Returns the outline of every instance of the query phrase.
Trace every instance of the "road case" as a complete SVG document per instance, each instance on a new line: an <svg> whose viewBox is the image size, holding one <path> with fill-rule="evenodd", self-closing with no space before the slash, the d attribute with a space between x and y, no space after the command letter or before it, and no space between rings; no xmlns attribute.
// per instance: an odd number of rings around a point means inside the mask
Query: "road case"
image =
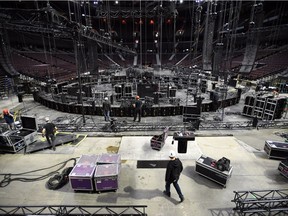
<svg viewBox="0 0 288 216"><path fill-rule="evenodd" d="M115 190L115 192L118 188L118 180L119 168L119 164L101 164L96 166L95 175L94 174L95 190L98 192L102 191Z"/></svg>
<svg viewBox="0 0 288 216"><path fill-rule="evenodd" d="M151 148L157 150L161 150L162 148L165 144L165 142L168 136L168 132L169 128L168 126L167 129L166 127L161 135L155 135L151 138L150 143Z"/></svg>
<svg viewBox="0 0 288 216"><path fill-rule="evenodd" d="M287 178L288 178L288 159L284 160L279 163L278 169L280 172L280 174Z"/></svg>
<svg viewBox="0 0 288 216"><path fill-rule="evenodd" d="M4 133L0 134L0 152L8 152L15 153L19 151L25 147L25 144L23 138L19 136L16 136L14 131L5 131Z"/></svg>
<svg viewBox="0 0 288 216"><path fill-rule="evenodd" d="M22 128L16 131L15 130L15 135L22 137L26 146L36 141L37 140L36 135L37 137L38 124L37 126L36 118L28 116L21 116L20 118L21 120Z"/></svg>
<svg viewBox="0 0 288 216"><path fill-rule="evenodd" d="M274 141L270 141L266 140L265 142L264 149L264 150L267 154L269 159L270 158L280 159L284 159L288 158L288 143L284 142Z"/></svg>
<svg viewBox="0 0 288 216"><path fill-rule="evenodd" d="M77 190L93 191L94 190L93 183L93 177L95 170L95 166L79 164L76 164L72 170L69 175L69 181L72 189Z"/></svg>
<svg viewBox="0 0 288 216"><path fill-rule="evenodd" d="M81 164L86 165L96 166L99 156L100 155L96 155L95 154L91 155L82 155L77 162L77 164Z"/></svg>
<svg viewBox="0 0 288 216"><path fill-rule="evenodd" d="M120 164L121 162L121 158L120 154L113 154L103 153L105 154L101 154L98 159L97 164Z"/></svg>
<svg viewBox="0 0 288 216"><path fill-rule="evenodd" d="M211 158L204 155L202 155L196 162L196 164L195 171L199 174L221 185L225 188L228 180L231 176L233 168L231 165L228 171L221 171L217 169L216 160Z"/></svg>
<svg viewBox="0 0 288 216"><path fill-rule="evenodd" d="M36 141L37 139L37 134L38 126L34 117L23 116L19 117L21 118L22 127L21 129L5 131L5 132L0 134L0 150L4 152L11 152L15 153L19 151L30 144Z"/></svg>

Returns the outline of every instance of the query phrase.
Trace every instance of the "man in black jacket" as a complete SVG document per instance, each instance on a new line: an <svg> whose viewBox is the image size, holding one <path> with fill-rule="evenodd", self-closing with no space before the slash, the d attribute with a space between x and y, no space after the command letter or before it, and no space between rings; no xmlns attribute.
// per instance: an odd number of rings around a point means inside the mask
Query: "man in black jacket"
<svg viewBox="0 0 288 216"><path fill-rule="evenodd" d="M42 130L42 134L43 138L45 136L47 140L47 141L54 151L56 150L54 140L55 142L55 134L57 130L57 128L52 122L48 122L50 121L48 117L45 118L46 123L43 128Z"/></svg>
<svg viewBox="0 0 288 216"><path fill-rule="evenodd" d="M139 96L136 96L136 100L134 104L133 103L134 113L134 119L133 121L135 122L137 118L137 114L138 116L138 122L142 121L141 120L142 108L142 101L141 101Z"/></svg>
<svg viewBox="0 0 288 216"><path fill-rule="evenodd" d="M104 101L102 106L104 115L105 121L110 121L111 103L110 105L110 102L108 101L108 97L105 97Z"/></svg>
<svg viewBox="0 0 288 216"><path fill-rule="evenodd" d="M170 161L168 162L166 170L165 179L166 183L165 187L165 191L163 193L169 197L170 197L171 193L170 192L170 187L171 183L172 183L178 194L180 199L180 203L184 201L184 197L178 184L178 181L183 168L182 162L177 158L176 159L176 155L174 151L171 151L169 154Z"/></svg>

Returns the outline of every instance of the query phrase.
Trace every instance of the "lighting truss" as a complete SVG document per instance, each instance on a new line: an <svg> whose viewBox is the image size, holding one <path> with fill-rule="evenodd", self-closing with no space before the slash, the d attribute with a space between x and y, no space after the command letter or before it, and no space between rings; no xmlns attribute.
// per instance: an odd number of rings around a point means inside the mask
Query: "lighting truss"
<svg viewBox="0 0 288 216"><path fill-rule="evenodd" d="M239 215L247 215L245 214L254 215L267 215L267 213L270 215L283 215L288 212L288 189L283 189L281 190L268 190L246 191L234 191L235 195L233 201L231 202L235 202L236 206L235 210L241 213Z"/></svg>
<svg viewBox="0 0 288 216"><path fill-rule="evenodd" d="M121 17L124 18L144 18L163 17L170 17L174 16L175 11L168 10L164 8L163 7L160 11L156 10L145 11L135 10L114 10L116 11L110 10L111 11L105 10L101 10L97 9L95 17L94 15L93 18L108 18L106 17L117 18Z"/></svg>
<svg viewBox="0 0 288 216"><path fill-rule="evenodd" d="M0 18L1 22L0 25L0 29L4 29L24 31L30 32L47 33L53 34L55 36L69 38L73 39L77 33L86 38L108 46L116 48L119 50L136 55L136 51L132 50L127 47L124 47L120 44L116 43L109 39L102 36L96 31L89 28L79 23L71 21L64 17L51 7L36 10L5 9L0 9ZM6 16L2 15L6 12L8 13ZM26 15L30 13L30 16ZM22 16L21 11L23 14Z"/></svg>
<svg viewBox="0 0 288 216"><path fill-rule="evenodd" d="M158 124L160 123L146 123L128 124L124 122L119 121L115 123L115 128L110 127L110 123L96 123L98 124L86 122L85 124L79 123L70 123L64 124L58 123L54 123L60 131L73 132L127 132L136 131L134 132L141 131L153 131L157 130L161 131L165 129L165 128L169 126L171 131L178 131L185 127L190 130L195 130L194 122L189 122L181 124L177 123L171 125L171 122L164 123ZM253 128L252 121L236 121L232 122L212 121L201 121L200 123L199 130L230 130L249 129ZM268 122L262 123L257 126L260 128L279 128L283 129L288 128L288 121L274 121L272 122ZM39 127L43 127L45 125L39 124Z"/></svg>
<svg viewBox="0 0 288 216"><path fill-rule="evenodd" d="M110 215L115 216L121 215L126 216L124 215L135 216L148 216L145 212L146 205L116 206L96 206L90 205L84 206L68 205L70 206L60 205L44 205L42 206L0 206L0 214L3 215L56 215L60 216L65 215L103 215L108 216Z"/></svg>

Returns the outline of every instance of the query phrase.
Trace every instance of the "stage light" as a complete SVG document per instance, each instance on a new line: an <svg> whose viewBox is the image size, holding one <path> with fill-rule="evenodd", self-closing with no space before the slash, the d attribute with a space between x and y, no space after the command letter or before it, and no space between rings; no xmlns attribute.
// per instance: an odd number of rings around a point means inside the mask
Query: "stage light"
<svg viewBox="0 0 288 216"><path fill-rule="evenodd" d="M120 2L116 0L115 3L116 4L118 4Z"/></svg>
<svg viewBox="0 0 288 216"><path fill-rule="evenodd" d="M154 20L152 18L150 21L151 26L152 25L154 24Z"/></svg>

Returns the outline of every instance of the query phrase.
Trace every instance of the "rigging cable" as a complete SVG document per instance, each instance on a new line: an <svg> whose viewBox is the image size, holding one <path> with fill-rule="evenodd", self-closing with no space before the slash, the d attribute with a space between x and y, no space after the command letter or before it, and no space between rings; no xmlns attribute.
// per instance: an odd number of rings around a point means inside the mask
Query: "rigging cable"
<svg viewBox="0 0 288 216"><path fill-rule="evenodd" d="M231 38L231 42L229 51L229 55L228 59L229 67L228 67L231 71L232 67L232 60L234 55L236 40L236 36L238 24L240 17L240 13L242 5L242 1L238 1L236 2L235 11L236 17L237 18L233 19L232 25Z"/></svg>
<svg viewBox="0 0 288 216"><path fill-rule="evenodd" d="M272 35L272 44L276 44L279 36L280 34L280 26L283 18L286 10L285 11L286 4L285 4L282 2L277 2L277 4L278 8L275 10L278 10L279 19L276 19L276 23L272 26L276 26L274 33L272 33L273 37Z"/></svg>
<svg viewBox="0 0 288 216"><path fill-rule="evenodd" d="M192 10L192 14L190 14L191 20L191 24L190 39L189 54L189 60L192 66L194 65L193 59L192 52L194 46L193 39L194 33L193 35L194 29L194 24L193 22L195 14L194 11L195 7L195 3L193 0ZM190 6L190 0L189 3L189 13L191 13Z"/></svg>
<svg viewBox="0 0 288 216"><path fill-rule="evenodd" d="M140 69L142 69L143 53L142 49L143 51L142 43L143 45L142 41L143 43L142 39L143 41L142 31L142 26L143 26L141 23L140 25L140 40L139 44L140 48L139 46L140 50ZM141 0L140 1L140 11L142 14L142 4ZM144 27L145 25L145 28L146 30L146 24L147 20L146 21L146 17L145 15L145 20L143 21L142 19L142 23L143 22L145 23ZM141 74L141 80L142 78L142 72ZM146 10L145 13L146 15ZM147 30L144 31L147 32L145 31Z"/></svg>
<svg viewBox="0 0 288 216"><path fill-rule="evenodd" d="M158 36L158 38L160 34L160 42L158 42L159 50L158 55L159 53L159 60L160 66L159 64L160 68L161 71L162 66L162 50L163 34L162 35L163 27L163 15L162 4L163 4L162 0L160 2L160 7L157 7L161 10L160 13L160 28Z"/></svg>

